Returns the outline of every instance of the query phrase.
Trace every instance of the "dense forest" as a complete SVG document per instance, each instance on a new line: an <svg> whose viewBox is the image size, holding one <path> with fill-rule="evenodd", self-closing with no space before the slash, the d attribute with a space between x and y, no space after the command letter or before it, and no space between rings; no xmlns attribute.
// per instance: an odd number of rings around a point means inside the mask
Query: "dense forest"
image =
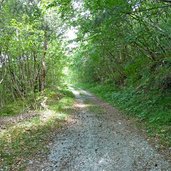
<svg viewBox="0 0 171 171"><path fill-rule="evenodd" d="M130 116L136 116L140 122L146 122L147 131L149 135L154 135L161 138L163 142L171 143L171 80L171 51L170 47L171 41L170 37L171 29L171 2L161 1L116 1L112 0L108 1L103 0L99 1L91 1L85 0L83 4L83 8L79 8L79 15L76 11L76 21L72 22L78 27L78 39L80 42L79 48L76 48L75 52L71 61L71 67L73 71L73 78L83 83L78 85L88 89L115 106L125 111Z"/></svg>
<svg viewBox="0 0 171 171"><path fill-rule="evenodd" d="M86 83L92 83L87 87L92 88L92 90L111 103L118 103L118 106L132 114L133 113L137 115L141 120L145 120L155 125L155 129L161 130L160 126L164 124L170 137L171 111L171 78L170 74L171 70L171 51L170 47L171 41L170 36L171 28L170 3L161 1L113 1L84 1L84 8L79 10L84 10L77 15L75 23L79 29L78 40L80 40L80 45L73 55L72 64L73 71L75 71L73 77L83 81L85 88Z"/></svg>
<svg viewBox="0 0 171 171"><path fill-rule="evenodd" d="M59 10L57 7L51 8L48 7L48 2L44 1L31 1L10 0L6 1L1 1L0 22L1 35L0 40L0 45L1 65L0 70L1 74L0 83L0 96L2 97L0 103L1 108L6 107L4 112L9 113L11 112L11 104L14 109L16 105L27 107L35 100L37 94L52 85L59 85L62 79L61 76L63 75L62 71L65 64L65 56L63 49L61 45L60 36L62 34L64 25L63 25L59 15ZM12 103L17 101L17 105Z"/></svg>
<svg viewBox="0 0 171 171"><path fill-rule="evenodd" d="M87 13L77 17L80 23L80 28L79 37L82 41L80 47L74 56L76 67L82 71L81 78L87 79L96 82L110 84L114 84L118 86L124 86L129 85L136 86L140 89L146 88L167 91L170 87L170 31L170 4L161 3L152 1L133 2L117 1L105 1L93 2L85 1L85 10Z"/></svg>
<svg viewBox="0 0 171 171"><path fill-rule="evenodd" d="M7 116L16 115L20 113L39 108L43 108L41 102L45 100L44 93L50 93L59 92L59 99L68 94L72 95L67 91L62 90L69 85L88 89L104 100L124 111L127 115L136 117L141 122L145 123L149 134L159 137L167 146L171 146L171 37L171 1L167 0L128 0L62 0L0 0L0 116Z"/></svg>
<svg viewBox="0 0 171 171"><path fill-rule="evenodd" d="M150 1L144 1L140 2L134 1L104 1L92 2L86 1L82 2L70 1L63 2L53 1L12 1L1 1L1 9L0 13L1 17L1 47L0 51L1 55L1 80L0 84L1 100L0 106L2 107L18 99L24 99L29 96L33 98L35 93L40 92L51 85L60 84L63 70L69 63L73 72L74 80L79 80L103 84L113 85L117 87L133 87L138 91L157 91L165 96L169 93L171 84L170 70L171 62L170 56L171 52L170 47L171 40L170 35L170 27L171 23L170 16L170 3ZM77 38L68 42L63 39L68 28L75 29L77 33ZM71 57L68 59L64 48L66 44L73 43L75 40L76 44L69 54Z"/></svg>

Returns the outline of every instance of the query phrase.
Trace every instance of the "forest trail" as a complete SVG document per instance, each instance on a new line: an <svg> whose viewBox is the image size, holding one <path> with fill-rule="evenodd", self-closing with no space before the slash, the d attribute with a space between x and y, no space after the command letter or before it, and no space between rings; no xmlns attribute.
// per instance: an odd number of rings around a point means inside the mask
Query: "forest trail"
<svg viewBox="0 0 171 171"><path fill-rule="evenodd" d="M151 146L139 132L131 121L127 119L114 108L100 100L88 92L81 90L76 91L77 90L72 90L76 97L76 102L74 106L75 109L73 114L68 123L61 130L55 138L50 148L50 152L46 161L33 161L27 168L28 171L36 170L51 171L171 171L171 166L168 161Z"/></svg>

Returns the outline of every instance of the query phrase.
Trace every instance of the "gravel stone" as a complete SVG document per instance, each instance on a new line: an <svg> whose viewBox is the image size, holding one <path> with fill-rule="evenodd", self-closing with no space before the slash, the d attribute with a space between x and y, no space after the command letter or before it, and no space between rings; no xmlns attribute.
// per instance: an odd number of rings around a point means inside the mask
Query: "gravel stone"
<svg viewBox="0 0 171 171"><path fill-rule="evenodd" d="M130 124L128 120L122 118L122 114L120 114L117 110L110 106L107 107L101 117L97 117L97 115L91 111L85 101L90 100L94 106L95 105L105 109L105 104L97 100L93 95L82 90L76 91L77 90L72 90L76 97L77 101L75 106L76 110L72 118L73 119L72 124L68 124L55 138L53 145L51 145L50 153L48 157L46 162L43 162L36 166L29 167L27 170L55 171L171 171L171 166L169 162L165 160L163 156L156 151L147 141L143 136L138 133Z"/></svg>

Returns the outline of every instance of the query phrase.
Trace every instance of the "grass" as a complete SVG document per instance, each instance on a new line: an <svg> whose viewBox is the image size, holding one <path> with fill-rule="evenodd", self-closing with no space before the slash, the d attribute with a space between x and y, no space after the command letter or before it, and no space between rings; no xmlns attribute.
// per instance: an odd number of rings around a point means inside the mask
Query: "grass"
<svg viewBox="0 0 171 171"><path fill-rule="evenodd" d="M155 90L152 91L136 90L133 88L125 88L119 89L110 85L104 85L84 84L79 84L78 87L81 87L89 90L107 102L123 111L127 115L131 117L136 117L139 122L145 124L146 130L148 135L151 136L155 137L159 139L162 145L166 146L171 147L171 93L169 92L166 93Z"/></svg>
<svg viewBox="0 0 171 171"><path fill-rule="evenodd" d="M69 112L68 110L72 105L74 101L73 95L67 90L59 90L55 92L50 91L44 92L44 96L48 96L48 109L40 111L40 115L37 116L25 121L16 124L0 132L0 170L8 171L9 170L25 170L26 165L32 157L39 153L47 154L48 150L47 144L51 141L55 133L62 125L69 116Z"/></svg>
<svg viewBox="0 0 171 171"><path fill-rule="evenodd" d="M13 102L5 106L0 109L0 116L14 116L20 113L25 112L23 111L27 108L26 101L17 100L16 102Z"/></svg>
<svg viewBox="0 0 171 171"><path fill-rule="evenodd" d="M69 97L73 98L74 97L72 93L72 92L69 91L66 86L61 88L60 87L56 88L56 87L52 89L45 89L43 93L31 94L30 95L30 96L24 99L23 100L19 99L13 102L8 102L10 103L6 105L1 108L0 109L0 116L15 116L21 113L27 112L27 110L33 110L40 109L40 104L44 98L46 96L50 97L52 102L53 101L56 102L55 100L57 100L57 101L65 96L65 97ZM64 106L64 103L63 104Z"/></svg>

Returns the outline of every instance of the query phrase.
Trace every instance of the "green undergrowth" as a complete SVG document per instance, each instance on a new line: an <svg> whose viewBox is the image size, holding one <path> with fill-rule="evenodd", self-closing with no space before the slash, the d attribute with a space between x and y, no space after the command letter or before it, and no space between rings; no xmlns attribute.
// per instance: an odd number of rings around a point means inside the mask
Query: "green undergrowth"
<svg viewBox="0 0 171 171"><path fill-rule="evenodd" d="M33 156L44 154L45 155L48 151L48 143L52 140L55 133L63 124L69 116L71 112L68 109L72 109L72 105L74 101L74 96L69 90L65 89L57 90L47 90L42 94L42 98L47 96L47 109L39 110L38 115L29 119L18 123L4 130L0 130L0 170L6 171L11 170L25 170L26 165L32 160Z"/></svg>
<svg viewBox="0 0 171 171"><path fill-rule="evenodd" d="M103 99L107 102L123 111L129 116L132 117L136 117L139 122L144 123L145 123L146 129L147 132L149 136L153 136L159 139L163 145L167 146L171 146L171 92L161 92L158 90L152 90L148 91L144 90L137 90L134 88L125 88L119 89L110 85L106 85L84 84L79 84L78 87L81 87L89 90L95 94L99 97Z"/></svg>
<svg viewBox="0 0 171 171"><path fill-rule="evenodd" d="M13 102L1 108L0 109L0 116L13 116L18 114L21 113L25 112L25 111L27 108L27 104L26 100L22 101L23 100L18 100L15 102Z"/></svg>
<svg viewBox="0 0 171 171"><path fill-rule="evenodd" d="M0 116L14 116L19 114L28 112L28 110L38 110L42 108L41 104L44 99L44 97L50 97L52 100L50 101L53 101L54 100L52 99L59 100L62 98L63 101L65 100L63 99L67 100L66 97L68 98L69 97L73 98L73 94L66 88L68 87L54 87L56 88L45 89L43 92L35 94L30 94L27 98L20 100L22 99L19 99L14 102L12 102L5 106L1 108L0 109ZM62 102L61 104L64 105L64 103ZM60 102L59 104L59 108L60 108ZM56 105L55 106L57 109Z"/></svg>

